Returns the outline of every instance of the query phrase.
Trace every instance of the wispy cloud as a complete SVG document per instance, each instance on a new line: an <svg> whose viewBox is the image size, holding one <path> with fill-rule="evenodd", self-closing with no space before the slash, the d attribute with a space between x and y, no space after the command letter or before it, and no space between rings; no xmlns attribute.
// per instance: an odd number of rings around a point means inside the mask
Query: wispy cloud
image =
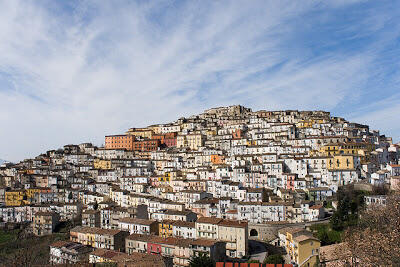
<svg viewBox="0 0 400 267"><path fill-rule="evenodd" d="M363 1L206 1L46 1L38 2L17 0L0 2L0 150L0 158L18 160L64 144L91 141L101 145L104 134L119 133L130 127L169 121L181 116L199 112L208 107L240 103L255 108L275 109L286 108L313 109L327 109L344 116L362 110L364 103L375 99L385 101L386 97L375 94L382 85L390 96L397 88L396 74L386 75L398 63L390 59L400 53L394 44L399 36L398 12L391 2L385 1L375 4ZM389 121L378 126L392 133ZM367 114L372 110L367 110L362 114L370 124ZM385 113L376 111L374 119ZM388 110L385 104L375 109ZM400 119L392 117L398 124Z"/></svg>

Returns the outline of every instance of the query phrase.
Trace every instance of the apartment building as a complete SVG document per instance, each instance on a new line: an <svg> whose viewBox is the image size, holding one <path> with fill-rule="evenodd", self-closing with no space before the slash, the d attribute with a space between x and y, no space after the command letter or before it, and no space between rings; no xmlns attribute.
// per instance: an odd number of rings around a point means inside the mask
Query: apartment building
<svg viewBox="0 0 400 267"><path fill-rule="evenodd" d="M37 212L33 218L32 226L32 230L35 235L40 236L48 235L52 234L58 224L60 220L60 215L55 212Z"/></svg>
<svg viewBox="0 0 400 267"><path fill-rule="evenodd" d="M83 245L79 243L72 242L66 241L56 241L50 245L50 263L55 265L64 264L68 265L71 264L77 264L81 262L89 262L89 254L94 250L92 247Z"/></svg>
<svg viewBox="0 0 400 267"><path fill-rule="evenodd" d="M125 251L125 239L129 234L129 232L125 231L110 229L95 228L78 226L70 230L70 239L72 242L76 242L96 248L100 248L119 251Z"/></svg>

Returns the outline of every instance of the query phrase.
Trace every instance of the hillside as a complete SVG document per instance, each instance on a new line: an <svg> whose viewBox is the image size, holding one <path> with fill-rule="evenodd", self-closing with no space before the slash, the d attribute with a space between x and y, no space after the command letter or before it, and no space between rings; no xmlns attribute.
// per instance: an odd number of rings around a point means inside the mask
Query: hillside
<svg viewBox="0 0 400 267"><path fill-rule="evenodd" d="M364 125L333 116L329 112L288 110L282 111L254 111L242 106L230 106L210 109L198 114L169 123L152 125L142 128L131 128L124 132L105 136L105 147L97 147L90 143L70 144L56 150L50 150L38 156L0 169L0 177L3 183L12 190L5 192L5 206L0 208L0 215L5 222L14 223L26 217L25 222L31 222L32 234L54 236L54 231L42 220L33 220L38 216L50 216L48 212L55 212L63 223L86 226L73 229L76 243L85 243L85 236L98 228L103 229L95 235L102 235L111 229L127 230L126 225L142 224L144 218L155 225L163 221L172 221L176 224L182 221L194 223L186 233L169 232L168 237L173 237L175 241L195 246L205 238L220 240L236 240L235 249L221 253L232 258L252 257L253 252L245 242L251 237L268 242L277 238L275 234L263 234L257 224L291 224L326 223L326 225L313 229L324 246L341 241L342 231L357 224L359 214L364 204L364 195L375 200L374 194L383 199L388 188L396 189L400 182L400 149L391 139ZM41 263L48 260L47 246L56 239L43 239L43 249L38 254L43 255ZM161 242L157 236L165 231L156 226L148 242ZM195 230L202 224L212 223L217 226L212 232ZM86 218L99 208L97 225ZM351 192L344 194L343 190L348 187L362 188L362 194ZM237 237L234 228L248 228ZM313 254L309 265L313 267L317 259ZM0 247L0 254L11 255L6 249ZM96 243L94 248L103 248L107 245ZM334 211L334 204L338 201L338 212ZM13 236L6 234L3 239L8 240ZM189 262L193 252L183 261ZM68 227L62 237L67 239ZM106 220L99 220L104 216L111 216ZM15 242L15 248L23 246ZM135 234L146 234L135 230ZM144 255L153 253L149 249ZM39 204L41 213L36 212ZM293 261L296 255L289 255Z"/></svg>

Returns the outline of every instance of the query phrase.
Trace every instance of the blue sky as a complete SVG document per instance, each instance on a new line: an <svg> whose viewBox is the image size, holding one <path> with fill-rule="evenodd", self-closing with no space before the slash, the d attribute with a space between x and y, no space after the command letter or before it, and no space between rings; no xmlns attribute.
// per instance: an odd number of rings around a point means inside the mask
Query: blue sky
<svg viewBox="0 0 400 267"><path fill-rule="evenodd" d="M0 158L17 161L69 143L91 142L101 146L105 134L120 133L131 127L171 121L179 117L195 114L214 106L241 104L257 110L299 109L306 110L322 109L355 122L365 123L400 141L400 60L400 1L358 1L352 0L330 1L247 1L122 1L14 1L0 1L0 152Z"/></svg>

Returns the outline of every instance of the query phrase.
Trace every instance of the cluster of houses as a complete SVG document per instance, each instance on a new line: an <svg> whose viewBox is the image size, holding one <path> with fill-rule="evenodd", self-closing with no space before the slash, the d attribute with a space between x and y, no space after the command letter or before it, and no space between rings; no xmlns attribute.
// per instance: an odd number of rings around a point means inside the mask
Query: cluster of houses
<svg viewBox="0 0 400 267"><path fill-rule="evenodd" d="M154 125L143 128L131 128L124 134L106 135L104 146L98 147L88 143L65 146L61 149L48 151L32 159L27 159L15 164L8 163L0 166L0 220L4 223L29 223L33 233L37 235L51 234L60 221L73 221L78 226L72 229L70 242L59 242L51 246L51 262L56 263L76 262L85 259L92 262L121 260L133 262L143 261L150 266L167 263L176 266L187 266L189 259L200 250L217 259L223 257L240 258L248 255L249 225L276 223L302 223L321 220L326 217L325 203L331 201L339 187L356 182L396 188L400 186L400 145L392 143L392 139L369 129L366 125L352 123L323 111L254 111L241 105L209 109L198 115L179 119L171 123ZM300 241L292 236L290 242ZM143 257L143 252L151 258Z"/></svg>

